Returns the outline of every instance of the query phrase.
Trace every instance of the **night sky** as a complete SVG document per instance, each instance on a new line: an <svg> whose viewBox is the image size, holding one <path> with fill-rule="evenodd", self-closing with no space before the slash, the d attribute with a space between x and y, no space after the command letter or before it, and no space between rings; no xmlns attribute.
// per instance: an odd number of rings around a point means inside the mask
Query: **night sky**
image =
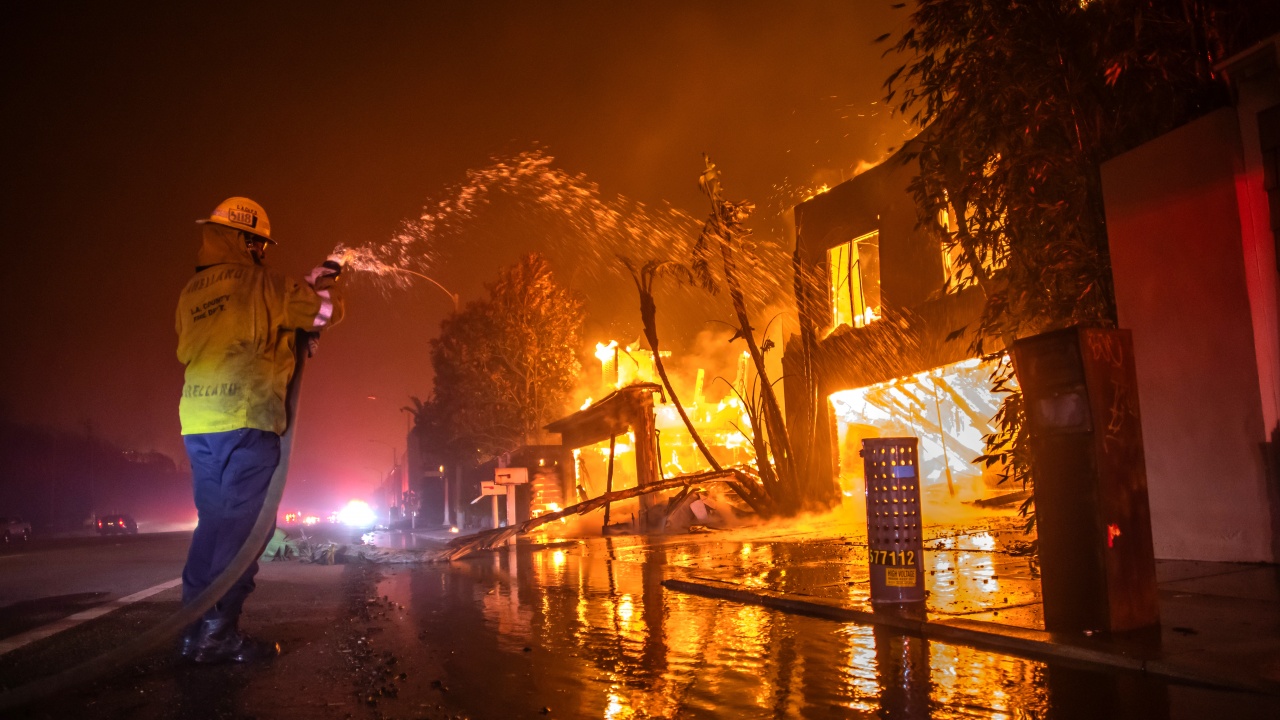
<svg viewBox="0 0 1280 720"><path fill-rule="evenodd" d="M696 180L705 151L723 168L728 195L757 201L762 239L788 244L780 213L807 188L839 182L901 143L912 129L878 105L883 78L900 62L871 40L902 28L907 16L884 1L643 3L291 3L209 3L197 10L184 3L25 3L19 12L8 6L0 37L4 106L3 214L4 368L0 412L21 422L90 430L127 447L182 457L177 412L183 370L175 358L174 310L178 292L192 272L199 234L194 221L228 195L246 195L264 204L279 242L267 264L300 276L339 244L377 244L489 158L537 149L556 157L556 166L599 183L602 192L704 215ZM452 303L429 284L391 292L352 276L347 319L327 337L307 373L287 504L322 505L372 489L395 449L403 452L408 397L430 393L429 340ZM539 245L537 223L498 208L442 241L434 270L441 283L473 300L498 268ZM566 272L566 278L588 297L588 342L638 335L637 309L590 295L593 284ZM704 317L684 317L667 341L678 349L707 321L729 318L710 307Z"/></svg>

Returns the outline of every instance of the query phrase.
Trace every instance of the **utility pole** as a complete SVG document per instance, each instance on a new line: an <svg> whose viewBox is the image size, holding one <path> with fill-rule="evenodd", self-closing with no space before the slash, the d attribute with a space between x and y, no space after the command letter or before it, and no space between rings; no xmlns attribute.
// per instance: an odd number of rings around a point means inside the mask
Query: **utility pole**
<svg viewBox="0 0 1280 720"><path fill-rule="evenodd" d="M392 488L392 477L397 477L398 457L398 452L395 446L384 441L369 438L368 442L385 445L391 449L392 463L381 488L387 500L388 514L388 525L393 522L392 510L400 504L399 499L400 487Z"/></svg>

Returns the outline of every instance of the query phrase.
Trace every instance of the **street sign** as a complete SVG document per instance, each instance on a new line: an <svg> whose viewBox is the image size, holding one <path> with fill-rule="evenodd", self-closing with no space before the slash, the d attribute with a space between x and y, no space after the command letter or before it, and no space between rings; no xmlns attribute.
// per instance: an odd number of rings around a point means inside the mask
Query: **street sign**
<svg viewBox="0 0 1280 720"><path fill-rule="evenodd" d="M529 482L527 469L522 467L512 467L510 468L495 468L495 483L499 485L511 485L526 484Z"/></svg>

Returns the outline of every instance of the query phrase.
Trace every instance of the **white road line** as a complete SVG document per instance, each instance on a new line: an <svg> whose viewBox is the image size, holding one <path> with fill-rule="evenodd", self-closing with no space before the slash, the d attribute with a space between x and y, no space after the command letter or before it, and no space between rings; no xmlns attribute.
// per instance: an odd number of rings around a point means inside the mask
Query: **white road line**
<svg viewBox="0 0 1280 720"><path fill-rule="evenodd" d="M181 577L157 585L133 594L75 614L49 624L0 641L0 657L26 645L51 636L124 607L181 584Z"/></svg>

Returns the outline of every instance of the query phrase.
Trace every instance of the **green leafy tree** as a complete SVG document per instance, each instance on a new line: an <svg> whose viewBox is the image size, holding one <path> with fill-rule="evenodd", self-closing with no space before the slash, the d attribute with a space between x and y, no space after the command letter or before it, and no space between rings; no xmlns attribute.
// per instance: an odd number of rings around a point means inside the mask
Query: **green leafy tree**
<svg viewBox="0 0 1280 720"><path fill-rule="evenodd" d="M535 440L543 426L564 414L581 367L576 351L581 345L584 313L581 302L569 291L557 283L546 259L533 253L501 271L497 279L487 286L489 298L469 303L442 321L440 335L432 341L432 363L435 375L431 414L445 431L458 459L508 451Z"/></svg>
<svg viewBox="0 0 1280 720"><path fill-rule="evenodd" d="M911 184L923 226L958 255L964 268L955 282L980 288L986 300L975 334L974 349L980 355L1000 354L1018 337L1080 323L1113 326L1116 316L1107 243L1100 163L1227 102L1227 89L1213 66L1259 26L1249 19L1275 16L1243 0L918 0L907 28L892 47L907 59L886 81L888 103L926 130L911 145L906 159L919 161L919 174ZM1020 394L1011 384L1012 367L1002 363L992 379L994 389L1008 393L981 461L1004 464L1005 479L1030 482Z"/></svg>

